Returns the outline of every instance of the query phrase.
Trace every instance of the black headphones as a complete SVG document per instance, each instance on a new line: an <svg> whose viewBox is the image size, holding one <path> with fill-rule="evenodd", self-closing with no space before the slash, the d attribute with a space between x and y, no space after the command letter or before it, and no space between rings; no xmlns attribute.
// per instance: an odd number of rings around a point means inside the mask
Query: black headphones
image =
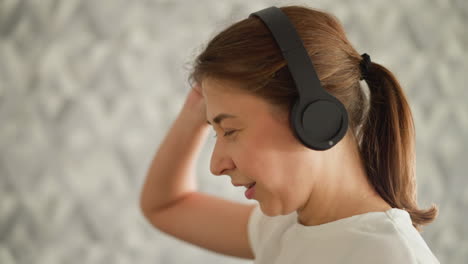
<svg viewBox="0 0 468 264"><path fill-rule="evenodd" d="M340 141L346 133L348 126L348 114L343 104L336 98L329 93L322 87L308 54L297 32L285 13L279 8L272 6L250 14L249 17L256 16L260 18L270 30L286 61L299 93L299 97L295 102L290 113L290 123L297 138L306 146L315 150L326 150L332 147Z"/></svg>

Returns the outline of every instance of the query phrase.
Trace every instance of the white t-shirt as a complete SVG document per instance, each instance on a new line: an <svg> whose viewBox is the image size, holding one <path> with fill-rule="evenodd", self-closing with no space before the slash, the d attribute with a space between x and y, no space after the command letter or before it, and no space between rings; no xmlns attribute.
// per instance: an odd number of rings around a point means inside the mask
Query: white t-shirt
<svg viewBox="0 0 468 264"><path fill-rule="evenodd" d="M248 234L250 243L255 256L254 264L299 264L324 263L371 264L403 263L407 264L418 263L428 264L435 263L440 263L433 254L420 234L413 226L408 212L397 208L390 209L385 212L371 212L352 216L316 226L307 226L300 224L297 220L297 211L287 215L282 215L271 217L264 215L258 204L250 216L248 224Z"/></svg>

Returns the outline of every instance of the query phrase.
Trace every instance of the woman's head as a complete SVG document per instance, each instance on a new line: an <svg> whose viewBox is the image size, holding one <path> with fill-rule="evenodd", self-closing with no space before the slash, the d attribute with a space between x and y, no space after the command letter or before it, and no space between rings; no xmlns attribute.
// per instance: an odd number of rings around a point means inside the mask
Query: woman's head
<svg viewBox="0 0 468 264"><path fill-rule="evenodd" d="M276 106L259 97L237 88L239 84L225 80L206 78L202 80L202 92L205 102L208 122L212 125L217 137L210 164L210 169L213 175L230 175L233 184L244 184L256 182L255 199L261 203L264 212L270 215L286 214L293 211L309 197L314 180L320 174L318 170L321 156L302 145L294 136L288 125L287 113L276 108ZM218 116L229 116L224 118Z"/></svg>
<svg viewBox="0 0 468 264"><path fill-rule="evenodd" d="M289 111L298 93L285 61L269 30L258 18L250 17L233 24L216 35L208 44L204 51L196 58L193 71L190 76L191 81L202 84L207 107L207 117L211 118L224 111L237 112L241 118L224 119L227 126L231 122L231 126L249 127L249 137L235 142L236 132L226 138L218 139L214 150L211 168L214 174L227 174L227 169L233 178L248 182L255 181L256 177L272 175L271 192L278 186L293 179L298 182L293 187L302 184L306 193L305 181L311 184L321 177L313 176L307 178L295 177L290 175L305 175L304 170L310 175L320 175L323 164L329 162L327 153L356 153L356 161L365 168L367 180L385 201L393 207L406 209L411 215L415 228L434 220L437 213L435 206L427 210L418 209L416 201L416 191L414 169L414 127L409 106L399 84L390 71L376 63L372 63L367 80L370 97L367 97L359 82L361 75L359 65L361 57L346 38L342 25L330 14L302 6L286 6L281 8L291 21L302 40L324 89L341 101L348 111L349 127L343 142L322 153L305 148L294 137L289 125ZM217 136L222 137L228 126L222 128L217 126ZM232 175L249 171L253 175ZM283 199L293 199L285 194Z"/></svg>

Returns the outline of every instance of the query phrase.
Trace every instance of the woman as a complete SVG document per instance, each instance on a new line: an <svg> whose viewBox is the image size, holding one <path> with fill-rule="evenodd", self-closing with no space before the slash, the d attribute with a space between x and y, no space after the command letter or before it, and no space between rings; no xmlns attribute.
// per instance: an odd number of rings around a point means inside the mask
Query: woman
<svg viewBox="0 0 468 264"><path fill-rule="evenodd" d="M141 208L146 218L157 228L180 239L219 253L251 259L259 263L439 263L418 231L437 217L437 206L422 210L417 206L414 164L414 127L410 109L402 89L393 74L380 64L372 62L367 54L359 55L346 38L343 27L334 16L308 7L294 5L280 8L293 24L305 47L323 88L341 102L345 108L349 122L343 138L332 147L324 150L317 150L304 145L293 132L290 120L291 109L299 94L286 62L271 33L261 20L252 16L233 24L214 37L196 60L190 78L194 85L180 113L160 147L149 170L141 198ZM229 175L233 185L247 187L246 198L258 200L258 206L241 204L198 192L193 174L196 156L207 133L210 124L216 132L217 136L210 165L213 175ZM360 80L365 80L369 89L367 94L360 85Z"/></svg>

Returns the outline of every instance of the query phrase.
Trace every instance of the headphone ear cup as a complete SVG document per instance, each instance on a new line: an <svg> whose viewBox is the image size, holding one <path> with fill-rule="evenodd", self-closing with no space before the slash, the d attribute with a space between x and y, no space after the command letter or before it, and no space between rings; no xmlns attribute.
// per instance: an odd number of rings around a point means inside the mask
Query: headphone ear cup
<svg viewBox="0 0 468 264"><path fill-rule="evenodd" d="M291 126L297 138L307 147L317 150L325 150L330 148L342 139L347 131L348 123L347 113L343 105L337 100L320 99L307 103L300 104L300 100L296 100L291 110L291 114L290 118L291 122Z"/></svg>

